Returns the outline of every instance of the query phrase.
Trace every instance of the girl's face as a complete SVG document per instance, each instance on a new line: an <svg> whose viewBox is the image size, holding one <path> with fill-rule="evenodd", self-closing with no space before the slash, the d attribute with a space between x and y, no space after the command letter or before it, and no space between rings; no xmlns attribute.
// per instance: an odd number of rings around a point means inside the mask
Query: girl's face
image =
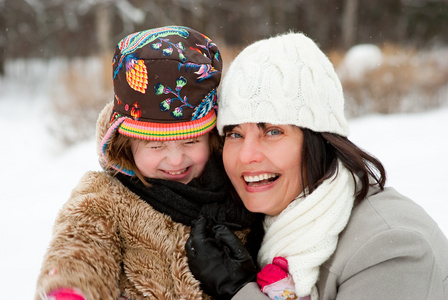
<svg viewBox="0 0 448 300"><path fill-rule="evenodd" d="M270 215L277 215L284 209L301 193L303 188L301 172L302 168L301 156L303 141L303 133L298 127L290 125L282 125L246 123L234 127L231 131L226 133L223 151L223 160L226 171L232 183L247 209L253 212L258 212Z"/></svg>
<svg viewBox="0 0 448 300"><path fill-rule="evenodd" d="M209 140L209 133L196 138L163 142L155 141L133 140L131 146L134 159L137 167L144 177L162 179L181 182L185 184L189 183L192 179L196 178L202 175L206 164L210 157Z"/></svg>

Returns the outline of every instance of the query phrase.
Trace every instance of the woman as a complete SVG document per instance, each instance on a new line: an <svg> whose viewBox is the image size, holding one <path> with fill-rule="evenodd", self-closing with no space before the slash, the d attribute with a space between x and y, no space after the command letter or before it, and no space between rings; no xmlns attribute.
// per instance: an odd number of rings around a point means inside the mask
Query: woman
<svg viewBox="0 0 448 300"><path fill-rule="evenodd" d="M311 39L299 33L289 33L254 43L239 54L230 67L223 82L217 128L225 137L223 157L225 169L243 203L250 211L267 214L264 221L265 234L258 256L258 265L262 268L255 283L235 284L233 296L227 294L222 298L248 299L323 299L448 299L448 241L435 222L416 204L393 189L385 187L386 175L381 162L355 145L347 138L349 131L343 110L344 100L340 82L329 60ZM230 232L226 236L231 251L211 242L200 244L198 238L204 240L211 232L199 224L193 229L186 246L191 270L207 289L215 290L219 295L219 286L232 284L231 276L211 276L196 266L204 263L219 265L225 270L230 261L234 261L238 242ZM200 255L206 252L215 255Z"/></svg>
<svg viewBox="0 0 448 300"><path fill-rule="evenodd" d="M231 188L221 163L220 140L215 128L216 120L215 108L217 88L220 82L222 61L218 48L208 37L187 27L167 26L134 33L124 38L117 46L113 63L114 103L107 104L100 115L97 125L98 150L103 171L86 173L72 192L71 196L59 213L55 223L52 240L43 261L37 284L36 299L76 300L89 299L195 299L209 299L189 270L184 245L189 235L191 223L200 217L215 225L227 225L244 240L255 216L232 198L229 192Z"/></svg>

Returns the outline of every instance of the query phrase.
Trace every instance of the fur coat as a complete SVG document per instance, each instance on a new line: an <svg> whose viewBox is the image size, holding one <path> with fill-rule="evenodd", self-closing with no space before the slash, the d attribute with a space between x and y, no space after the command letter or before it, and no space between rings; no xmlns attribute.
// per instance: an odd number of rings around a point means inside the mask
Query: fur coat
<svg viewBox="0 0 448 300"><path fill-rule="evenodd" d="M189 270L184 246L191 228L172 221L170 217L155 210L136 195L131 192L116 179L104 172L88 172L83 177L60 212L54 225L52 241L44 259L37 286L36 299L59 287L74 287L80 289L87 299L118 299L122 293L128 299L204 299L198 283Z"/></svg>
<svg viewBox="0 0 448 300"><path fill-rule="evenodd" d="M191 227L173 221L171 217L158 211L127 188L109 171L91 172L85 174L72 192L70 197L60 211L54 224L52 240L43 260L41 271L37 282L36 299L46 299L45 295L59 287L76 288L82 291L86 299L118 299L122 296L129 300L148 299L209 299L201 290L200 284L190 272L184 247L190 232ZM107 118L110 114L111 106L102 111L98 124L97 140L101 140L107 127ZM248 230L235 232L244 243Z"/></svg>

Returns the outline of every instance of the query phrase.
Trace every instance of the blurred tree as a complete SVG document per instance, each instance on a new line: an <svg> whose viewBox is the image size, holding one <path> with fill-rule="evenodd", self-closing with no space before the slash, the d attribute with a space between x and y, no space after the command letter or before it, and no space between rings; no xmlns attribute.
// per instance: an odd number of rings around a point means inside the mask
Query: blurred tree
<svg viewBox="0 0 448 300"><path fill-rule="evenodd" d="M342 34L343 48L347 49L354 45L356 38L357 22L358 4L358 0L344 0L344 5L342 17L342 29L341 27Z"/></svg>
<svg viewBox="0 0 448 300"><path fill-rule="evenodd" d="M98 52L102 53L106 53L111 51L112 47L112 34L111 5L108 3L99 3L96 7L96 36L98 43Z"/></svg>
<svg viewBox="0 0 448 300"><path fill-rule="evenodd" d="M203 32L222 43L242 47L256 40L290 30L302 31L315 40L324 49L346 47L358 43L411 43L415 45L447 44L448 1L444 0L254 0L79 0L0 0L0 38L4 38L6 47L3 52L5 58L24 57L83 56L95 54L110 49L124 36L135 31L166 25L181 25L188 26Z"/></svg>
<svg viewBox="0 0 448 300"><path fill-rule="evenodd" d="M413 42L419 46L428 42L431 44L442 44L447 42L447 37L446 30L448 27L448 1L415 1L405 1L406 5L403 10L403 13L406 17L407 25L407 29L405 32L405 39L411 39L414 35L421 38Z"/></svg>
<svg viewBox="0 0 448 300"><path fill-rule="evenodd" d="M3 1L0 1L0 76L3 76L5 73L5 62L6 42L6 22L4 14L5 10Z"/></svg>

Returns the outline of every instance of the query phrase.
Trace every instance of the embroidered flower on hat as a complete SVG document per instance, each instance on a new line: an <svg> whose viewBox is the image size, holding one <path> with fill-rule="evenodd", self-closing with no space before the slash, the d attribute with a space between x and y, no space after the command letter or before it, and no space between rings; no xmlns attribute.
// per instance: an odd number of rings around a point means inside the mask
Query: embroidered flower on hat
<svg viewBox="0 0 448 300"><path fill-rule="evenodd" d="M146 90L148 83L148 77L146 65L145 65L143 60L138 59L134 56L130 55L126 60L126 77L127 81L131 88L144 94Z"/></svg>
<svg viewBox="0 0 448 300"><path fill-rule="evenodd" d="M137 102L135 102L132 107L131 110L131 115L134 119L134 120L138 121L141 116L141 111L140 107Z"/></svg>
<svg viewBox="0 0 448 300"><path fill-rule="evenodd" d="M158 83L155 87L155 95L168 94L172 94L176 96L176 98L168 98L161 102L160 105L161 111L168 111L170 108L170 106L174 100L178 100L181 102L181 106L175 107L171 114L175 118L179 118L183 116L183 107L186 106L191 108L194 107L190 104L188 102L187 96L181 97L180 93L183 87L187 84L187 80L182 76L176 79L176 87L174 91L169 87L164 86L162 83Z"/></svg>
<svg viewBox="0 0 448 300"><path fill-rule="evenodd" d="M169 39L158 38L160 42L155 43L151 45L152 49L159 50L162 46L164 41L168 46L169 47L163 49L162 51L163 55L168 56L170 56L173 52L173 48L176 48L179 55L179 59L183 62L187 59L183 53L183 50L185 50L185 48L182 42L175 43L171 43Z"/></svg>

